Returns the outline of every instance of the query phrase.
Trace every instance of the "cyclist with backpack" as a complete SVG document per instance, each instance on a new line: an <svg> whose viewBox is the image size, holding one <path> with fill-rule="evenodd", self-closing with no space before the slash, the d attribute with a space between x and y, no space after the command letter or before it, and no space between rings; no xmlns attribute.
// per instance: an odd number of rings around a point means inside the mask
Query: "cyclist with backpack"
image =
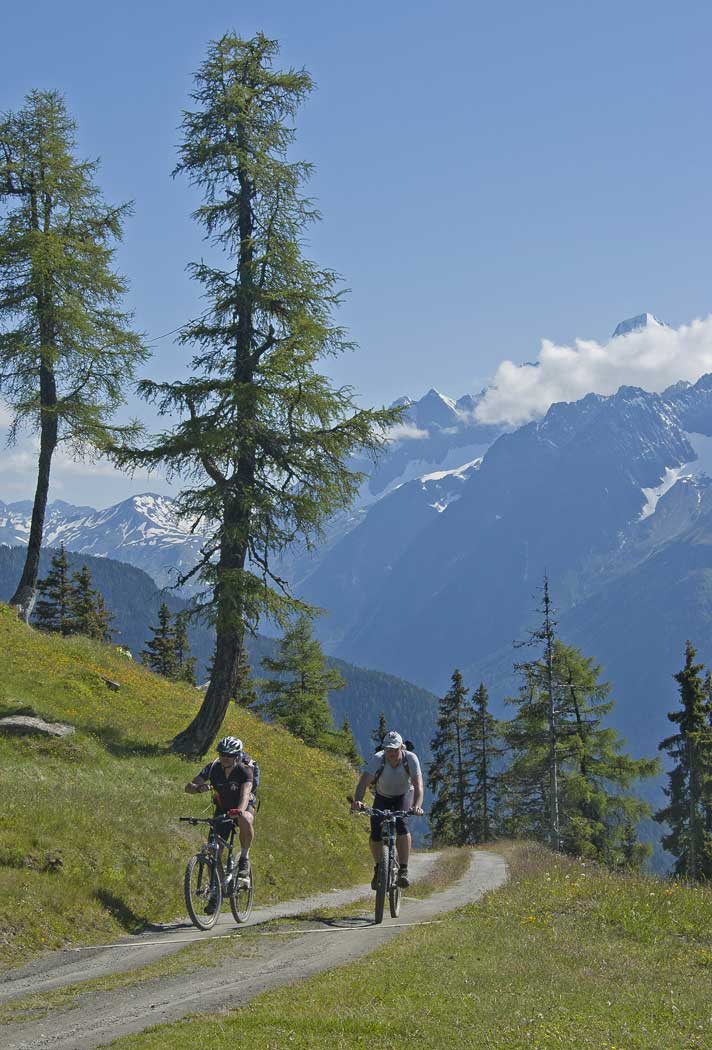
<svg viewBox="0 0 712 1050"><path fill-rule="evenodd" d="M259 766L243 749L242 741L230 735L220 740L217 746L218 759L207 764L185 787L186 793L192 794L206 792L212 789L216 818L224 818L224 823L215 827L221 838L227 838L232 828L233 820L237 822L241 849L237 867L238 877L248 877L250 869L249 853L254 837L255 794L259 780Z"/></svg>
<svg viewBox="0 0 712 1050"><path fill-rule="evenodd" d="M420 763L416 754L404 747L403 738L396 732L390 731L383 738L383 749L375 753L367 763L355 789L352 810L356 811L363 808L363 799L367 788L373 785L375 792L373 809L394 810L410 809L415 815L422 815L423 781ZM396 845L399 862L398 885L404 888L409 886L408 868L411 840L406 818L398 818L396 825ZM370 846L375 864L372 888L376 889L382 848L381 839L381 817L371 816ZM413 791L412 805L406 805L406 797L412 785Z"/></svg>

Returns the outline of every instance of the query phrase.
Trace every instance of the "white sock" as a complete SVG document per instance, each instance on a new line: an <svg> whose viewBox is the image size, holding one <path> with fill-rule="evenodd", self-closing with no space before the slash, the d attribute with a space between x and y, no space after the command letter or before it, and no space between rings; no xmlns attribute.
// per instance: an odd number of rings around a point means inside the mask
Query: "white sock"
<svg viewBox="0 0 712 1050"><path fill-rule="evenodd" d="M241 858L248 858L249 860L249 847L247 848L241 848L240 855Z"/></svg>

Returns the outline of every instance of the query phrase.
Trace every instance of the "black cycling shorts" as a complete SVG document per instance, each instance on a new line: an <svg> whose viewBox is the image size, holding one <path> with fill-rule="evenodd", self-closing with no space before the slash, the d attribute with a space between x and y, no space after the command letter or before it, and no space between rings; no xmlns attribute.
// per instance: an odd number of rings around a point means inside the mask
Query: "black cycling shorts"
<svg viewBox="0 0 712 1050"><path fill-rule="evenodd" d="M226 811L216 811L213 818L222 822L215 827L217 832L223 839L227 840L233 828L237 826L237 822L227 815ZM247 807L248 811L254 814L255 810L255 799L251 797Z"/></svg>
<svg viewBox="0 0 712 1050"><path fill-rule="evenodd" d="M401 810L405 808L404 804L406 793L402 795L393 797L387 797L376 793L372 806L376 809L387 810ZM383 817L371 816L371 828L370 839L375 842L381 842L381 828ZM403 835L407 834L409 830L406 818L401 817L396 819L396 835Z"/></svg>

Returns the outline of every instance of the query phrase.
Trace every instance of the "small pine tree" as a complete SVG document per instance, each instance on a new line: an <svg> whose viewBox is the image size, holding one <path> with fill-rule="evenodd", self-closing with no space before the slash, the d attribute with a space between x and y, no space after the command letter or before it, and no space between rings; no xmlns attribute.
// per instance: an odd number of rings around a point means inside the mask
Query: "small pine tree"
<svg viewBox="0 0 712 1050"><path fill-rule="evenodd" d="M379 722L377 727L371 732L371 738L375 745L375 750L378 751L383 749L383 742L388 730L387 723L384 712L381 712L379 716Z"/></svg>
<svg viewBox="0 0 712 1050"><path fill-rule="evenodd" d="M101 641L111 641L110 623L111 617L107 610L102 596L92 588L91 574L86 563L80 571L72 574L70 605L71 633L83 635Z"/></svg>
<svg viewBox="0 0 712 1050"><path fill-rule="evenodd" d="M72 633L72 621L70 608L72 590L65 547L62 543L58 552L53 555L48 575L38 583L39 597L34 612L34 624L41 630L59 633L66 636Z"/></svg>
<svg viewBox="0 0 712 1050"><path fill-rule="evenodd" d="M679 688L681 709L668 713L668 719L678 727L678 732L662 741L659 746L676 762L669 774L668 805L655 814L655 819L668 824L671 832L663 838L663 846L676 857L675 874L696 880L712 879L712 839L709 810L712 781L712 730L710 726L709 681L702 678L703 665L695 662L696 651L689 639L686 645L685 667L675 675Z"/></svg>
<svg viewBox="0 0 712 1050"><path fill-rule="evenodd" d="M103 595L99 591L95 591L95 619L94 628L96 633L92 636L103 642L108 643L112 641L113 633L111 628L111 624L114 618L112 613L107 608Z"/></svg>
<svg viewBox="0 0 712 1050"><path fill-rule="evenodd" d="M428 774L428 784L435 797L430 813L430 826L433 843L441 845L463 845L468 841L469 835L467 806L468 788L468 774L466 765L465 728L469 713L466 690L460 672L455 670L452 676L451 688L439 702L436 733L431 743L432 757Z"/></svg>
<svg viewBox="0 0 712 1050"><path fill-rule="evenodd" d="M233 698L236 704L250 710L255 710L259 705L258 695L252 675L248 652L244 643L240 651L235 692Z"/></svg>
<svg viewBox="0 0 712 1050"><path fill-rule="evenodd" d="M312 635L311 619L302 614L284 634L277 658L263 658L263 665L274 677L262 680L263 708L269 718L281 724L309 745L318 746L325 742L326 735L334 730L328 698L329 691L345 687L345 683L339 672L327 666L320 644Z"/></svg>
<svg viewBox="0 0 712 1050"><path fill-rule="evenodd" d="M158 626L150 628L154 636L146 643L146 649L141 652L141 659L144 664L156 673L171 679L175 678L177 669L175 639L169 610L166 604L162 601L158 614Z"/></svg>
<svg viewBox="0 0 712 1050"><path fill-rule="evenodd" d="M196 661L190 654L187 628L190 614L186 611L176 614L173 630L173 637L174 659L175 668L173 677L177 680L185 682L191 685L196 685L195 671Z"/></svg>
<svg viewBox="0 0 712 1050"><path fill-rule="evenodd" d="M340 731L344 742L344 754L353 765L357 766L361 764L361 758L348 717L345 717Z"/></svg>

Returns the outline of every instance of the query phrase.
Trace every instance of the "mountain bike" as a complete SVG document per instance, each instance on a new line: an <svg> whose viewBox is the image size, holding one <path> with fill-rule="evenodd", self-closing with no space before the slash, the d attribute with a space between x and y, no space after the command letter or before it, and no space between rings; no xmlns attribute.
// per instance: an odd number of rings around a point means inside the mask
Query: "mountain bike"
<svg viewBox="0 0 712 1050"><path fill-rule="evenodd" d="M236 829L234 823L226 839L218 834L217 827L224 824L225 817L213 818L179 817L180 821L194 825L209 824L208 840L187 863L184 880L184 891L187 910L194 925L202 930L210 930L217 921L224 898L228 898L233 917L237 923L244 923L249 917L253 907L254 887L252 866L247 876L239 877L233 854ZM224 864L222 858L222 850L226 850Z"/></svg>
<svg viewBox="0 0 712 1050"><path fill-rule="evenodd" d="M397 882L399 867L399 862L396 847L396 821L411 814L411 810L382 810L363 805L358 812L370 816L382 817L381 830L381 859L378 869L374 913L374 922L379 925L383 920L386 896L388 897L390 914L393 919L400 915L401 889Z"/></svg>

